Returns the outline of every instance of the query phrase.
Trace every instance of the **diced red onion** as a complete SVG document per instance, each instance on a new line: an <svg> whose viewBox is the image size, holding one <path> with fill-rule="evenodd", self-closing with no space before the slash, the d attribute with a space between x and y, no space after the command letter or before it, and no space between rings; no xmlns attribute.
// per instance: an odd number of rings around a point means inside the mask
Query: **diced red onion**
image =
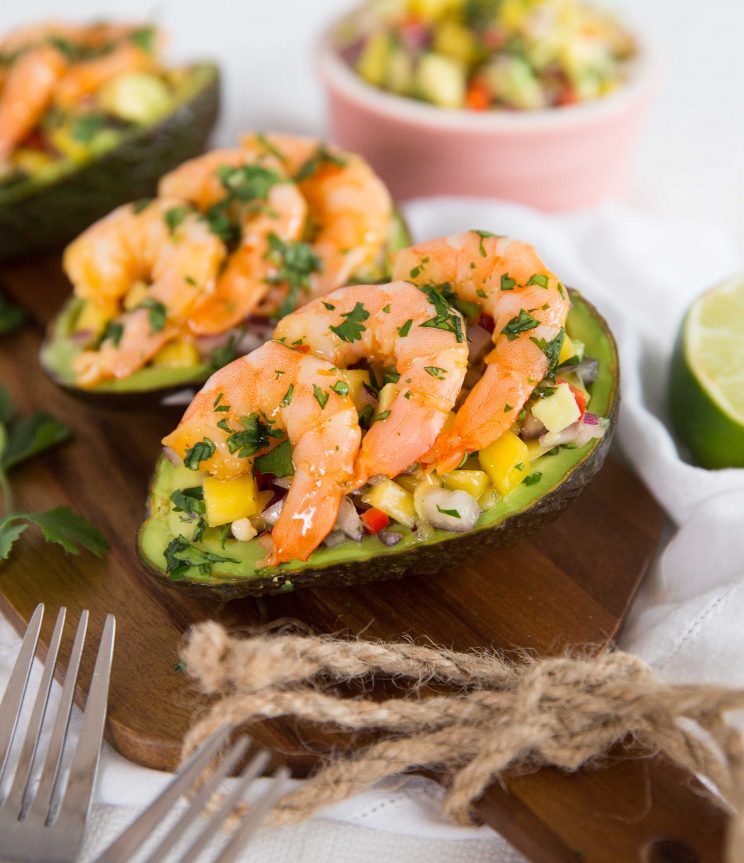
<svg viewBox="0 0 744 863"><path fill-rule="evenodd" d="M69 341L76 347L84 347L90 343L93 339L94 334L92 330L79 330L72 333L69 337Z"/></svg>
<svg viewBox="0 0 744 863"><path fill-rule="evenodd" d="M471 324L467 330L467 336L469 352L468 362L472 364L479 362L491 346L492 342L491 334L485 329L478 324Z"/></svg>
<svg viewBox="0 0 744 863"><path fill-rule="evenodd" d="M281 489L289 489L293 477L283 477L279 478L272 478L272 485Z"/></svg>
<svg viewBox="0 0 744 863"><path fill-rule="evenodd" d="M332 548L346 541L347 537L342 530L334 530L326 537L323 543L327 548Z"/></svg>
<svg viewBox="0 0 744 863"><path fill-rule="evenodd" d="M163 453L167 460L173 465L177 467L182 464L182 460L174 450L170 447L165 446L167 447L163 447Z"/></svg>
<svg viewBox="0 0 744 863"><path fill-rule="evenodd" d="M542 448L551 449L556 446L572 443L574 443L579 429L580 423L576 422L558 432L551 433L547 432L538 439Z"/></svg>
<svg viewBox="0 0 744 863"><path fill-rule="evenodd" d="M340 531L346 536L356 542L360 542L363 536L364 531L360 517L354 505L347 496L342 498L334 528L335 531Z"/></svg>
<svg viewBox="0 0 744 863"><path fill-rule="evenodd" d="M284 498L283 498L273 503L262 512L261 516L264 522L269 526L274 526L278 520L282 510L284 502Z"/></svg>
<svg viewBox="0 0 744 863"><path fill-rule="evenodd" d="M583 422L580 425L575 440L576 446L583 446L591 440L602 438L604 434L607 424L600 421L598 424L594 424Z"/></svg>
<svg viewBox="0 0 744 863"><path fill-rule="evenodd" d="M395 531L385 530L380 530L377 535L381 542L386 546L390 547L395 545L400 542L403 535Z"/></svg>
<svg viewBox="0 0 744 863"><path fill-rule="evenodd" d="M583 418L583 422L588 425L600 425L600 418L596 415L592 413L586 412Z"/></svg>

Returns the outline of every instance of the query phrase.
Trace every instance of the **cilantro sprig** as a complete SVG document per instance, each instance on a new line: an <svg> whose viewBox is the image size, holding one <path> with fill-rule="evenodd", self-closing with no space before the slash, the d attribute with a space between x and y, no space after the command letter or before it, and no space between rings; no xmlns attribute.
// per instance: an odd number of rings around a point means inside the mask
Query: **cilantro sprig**
<svg viewBox="0 0 744 863"><path fill-rule="evenodd" d="M277 266L276 272L268 278L269 284L284 284L288 285L288 291L278 312L280 318L295 310L300 291L310 291L310 276L315 272L319 272L322 268L322 261L313 251L312 247L306 243L298 241L283 241L278 235L271 233L268 238L269 248L266 258Z"/></svg>
<svg viewBox="0 0 744 863"><path fill-rule="evenodd" d="M350 312L342 313L341 317L345 319L343 322L335 326L330 326L330 330L336 334L342 340L350 343L362 339L362 334L366 329L364 323L370 316L370 314L361 302L357 302Z"/></svg>
<svg viewBox="0 0 744 863"><path fill-rule="evenodd" d="M29 526L33 525L39 528L45 540L59 545L68 553L78 555L81 549L86 549L99 557L108 551L108 543L101 533L85 519L64 506L59 506L43 512L24 512L15 510L12 491L8 475L10 470L25 461L69 439L71 433L69 429L48 413L41 411L22 417L17 416L15 407L7 390L0 386L0 490L3 496L5 511L0 518L0 560L7 559L15 543Z"/></svg>

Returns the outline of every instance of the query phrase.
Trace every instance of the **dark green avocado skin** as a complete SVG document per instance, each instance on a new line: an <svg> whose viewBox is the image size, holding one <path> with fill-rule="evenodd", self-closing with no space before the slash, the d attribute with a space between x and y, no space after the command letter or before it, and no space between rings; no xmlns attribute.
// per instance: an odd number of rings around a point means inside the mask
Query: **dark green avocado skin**
<svg viewBox="0 0 744 863"><path fill-rule="evenodd" d="M119 146L102 154L76 171L51 184L32 188L23 197L7 196L10 200L0 202L0 261L26 256L32 253L59 248L116 207L127 202L154 195L160 177L179 164L203 151L219 113L219 73L216 66L209 66L204 85L186 102L160 122L126 138Z"/></svg>
<svg viewBox="0 0 744 863"><path fill-rule="evenodd" d="M216 583L172 578L146 554L143 539L146 523L140 528L137 544L138 555L147 572L165 586L199 598L227 601L242 597L274 594L306 587L345 586L372 581L394 579L414 572L418 575L433 574L460 561L471 560L482 553L514 545L558 516L596 475L602 467L609 452L619 409L620 395L616 345L606 322L591 304L582 299L582 304L588 311L606 343L612 360L609 408L606 413L609 425L602 439L562 477L560 483L547 491L530 505L513 513L498 523L462 534L448 534L446 540L421 543L397 553L392 549L381 547L381 556L347 562L340 561L330 566L295 569L287 572L275 571L265 576L226 580ZM146 518L151 518L148 503Z"/></svg>

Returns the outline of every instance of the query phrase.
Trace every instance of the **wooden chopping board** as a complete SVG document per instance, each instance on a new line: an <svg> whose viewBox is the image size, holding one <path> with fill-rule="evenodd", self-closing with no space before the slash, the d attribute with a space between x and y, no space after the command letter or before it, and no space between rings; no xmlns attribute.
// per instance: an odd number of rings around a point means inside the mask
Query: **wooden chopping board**
<svg viewBox="0 0 744 863"><path fill-rule="evenodd" d="M471 648L528 648L538 654L558 654L568 646L606 643L614 638L658 544L663 514L638 480L618 463L611 460L587 490L557 521L515 548L467 561L438 575L347 588L321 589L221 605L196 600L159 586L143 572L134 550L135 531L142 519L148 478L159 450L159 440L178 419L179 411L102 410L78 401L54 387L36 362L43 329L70 290L54 259L2 269L0 288L31 312L34 323L0 343L0 378L23 411L44 407L73 428L73 441L17 469L12 475L18 508L41 509L67 504L101 527L112 545L109 556L100 561L86 554L72 558L28 531L0 571L0 606L20 632L40 600L52 611L65 604L74 620L83 608L91 609L91 631L97 636L107 612L116 614L118 631L110 698L107 737L124 756L146 766L172 770L177 762L180 739L203 703L176 666L181 635L193 622L212 617L235 629L287 618L320 633L361 633L370 638L395 639L405 635L465 650ZM603 767L571 775L547 769L492 786L479 804L480 815L535 863L642 861L649 863L721 862L725 817L696 791L693 779L659 758L637 758L629 751L617 751ZM254 736L302 772L312 767L329 743L287 723L274 723L257 728ZM91 656L85 656L77 699L83 704L91 671ZM65 665L71 648L72 626L60 653ZM48 613L41 644L47 644L54 615Z"/></svg>

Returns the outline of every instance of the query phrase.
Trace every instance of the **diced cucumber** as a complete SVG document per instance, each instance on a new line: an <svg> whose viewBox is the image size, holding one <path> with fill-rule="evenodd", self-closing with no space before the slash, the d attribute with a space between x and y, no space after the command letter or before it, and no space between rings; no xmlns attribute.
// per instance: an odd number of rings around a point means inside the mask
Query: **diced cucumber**
<svg viewBox="0 0 744 863"><path fill-rule="evenodd" d="M172 106L172 99L167 86L158 76L145 73L126 73L113 78L101 88L98 97L99 106L105 111L123 120L143 125L151 123L168 113Z"/></svg>
<svg viewBox="0 0 744 863"><path fill-rule="evenodd" d="M442 107L457 108L463 107L466 83L466 68L464 64L449 57L434 53L427 53L422 56L419 62L416 75L416 83L421 96L426 100Z"/></svg>

